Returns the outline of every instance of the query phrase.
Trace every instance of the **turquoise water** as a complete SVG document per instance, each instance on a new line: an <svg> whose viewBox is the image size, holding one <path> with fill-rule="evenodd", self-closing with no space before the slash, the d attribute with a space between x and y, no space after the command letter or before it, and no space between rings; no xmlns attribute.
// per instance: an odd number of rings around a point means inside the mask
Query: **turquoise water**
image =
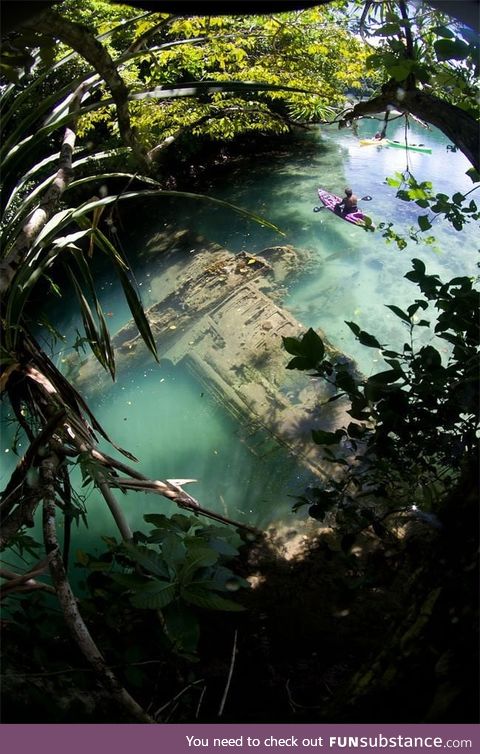
<svg viewBox="0 0 480 754"><path fill-rule="evenodd" d="M289 244L309 251L311 261L285 293L284 304L305 327L323 330L334 344L357 360L366 375L381 368L377 351L359 347L343 320L353 320L391 347L401 347L406 335L401 322L384 305L405 306L416 298L418 289L403 278L414 256L423 259L430 273L436 273L446 280L455 275L477 274L476 229L472 225L459 234L437 219L431 232L439 239L434 248L411 243L403 252L386 243L379 233L367 233L326 211L314 213L318 185L339 194L350 184L358 196L371 195L372 201L359 204L375 223L392 220L398 233L416 222L416 206L399 201L384 179L407 167L407 155L403 150L360 146L356 135L328 128L307 133L287 150L268 157L253 157L217 181L209 193L266 217L282 229L284 237L229 211L202 201L162 201L142 208L138 215L122 209L124 225L130 225L123 241L127 255L134 265L145 305L153 304L162 285L161 261L147 263L142 255L148 238L170 225L191 229L233 251L259 252L270 245ZM187 488L202 505L236 519L261 526L286 517L295 494L301 494L311 479L284 451L251 453L244 441L246 431L223 410L189 374L164 362L118 374L117 382L100 396L91 394L90 406L115 441L140 457L139 470L154 478L194 478L198 481ZM408 167L418 180L431 180L435 190L450 194L471 189L473 185L465 173L469 166L463 155L445 150L448 142L441 133L412 127L409 141L431 145L433 154L410 153ZM88 495L89 530L76 539L86 546L99 534L114 533L109 512L96 491ZM131 494L121 498L133 529L141 525L143 513L174 509L162 497ZM130 317L115 281L104 279L99 286L113 332ZM76 312L63 302L56 319L63 330L73 334L80 321ZM3 484L9 474L8 433L3 431ZM377 125L373 122L361 126L360 136L373 135ZM392 127L388 138L403 140L403 126ZM54 346L59 366L70 349Z"/></svg>

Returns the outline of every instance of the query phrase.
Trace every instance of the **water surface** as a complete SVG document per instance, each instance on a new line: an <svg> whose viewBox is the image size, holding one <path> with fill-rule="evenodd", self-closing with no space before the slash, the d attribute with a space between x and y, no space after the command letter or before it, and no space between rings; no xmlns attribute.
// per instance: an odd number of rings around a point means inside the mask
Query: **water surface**
<svg viewBox="0 0 480 754"><path fill-rule="evenodd" d="M438 218L431 231L438 240L434 246L410 244L404 251L386 243L379 232L369 233L341 220L328 211L314 212L318 185L339 194L349 184L358 196L371 195L372 201L359 203L375 224L392 221L398 233L406 233L422 210L395 198L395 189L387 186L386 177L409 169L419 181L431 180L435 190L450 194L469 191L473 185L465 173L469 165L461 153L446 150L448 142L440 132L412 127L408 140L433 147L431 155L401 150L360 146L357 135L327 127L309 132L276 155L248 159L212 184L210 194L260 214L281 228L283 236L205 201L167 200L152 202L136 209L122 209L124 249L134 267L145 305L154 304L162 285L162 263L145 255L147 239L169 227L188 228L233 251L259 252L265 247L287 243L310 252L310 262L285 292L284 304L302 324L324 331L332 342L355 359L367 375L383 367L377 351L359 346L343 321L351 319L389 346L401 348L407 332L399 319L384 307L387 303L405 307L418 296L418 288L403 278L414 256L423 260L429 273L437 273L444 279L477 273L476 230L471 224L460 234ZM205 506L242 521L262 526L286 516L296 495L311 481L308 474L284 451L252 454L243 441L245 432L187 372L164 362L118 374L117 382L100 397L92 394L90 405L111 436L141 459L140 471L154 478L194 478L199 481L187 488ZM129 319L129 313L116 282L109 276L98 280L102 299L113 332ZM173 510L162 497L129 494L121 499L133 528L140 527L145 512ZM96 491L88 495L89 532L81 534L83 544L96 535L114 532L109 513ZM57 323L68 335L70 345L79 320L75 309L63 299L56 311ZM392 125L388 138L404 140L404 127ZM60 367L70 348L55 345L56 358ZM2 456L7 462L10 439L9 432L4 430ZM359 136L373 135L376 123L362 124ZM11 465L5 462L1 480L5 483Z"/></svg>

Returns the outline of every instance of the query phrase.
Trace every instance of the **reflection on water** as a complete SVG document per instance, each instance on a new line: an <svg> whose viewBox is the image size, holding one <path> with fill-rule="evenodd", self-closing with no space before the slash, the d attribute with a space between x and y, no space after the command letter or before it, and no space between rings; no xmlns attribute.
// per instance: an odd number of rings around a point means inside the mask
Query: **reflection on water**
<svg viewBox="0 0 480 754"><path fill-rule="evenodd" d="M476 275L475 229L469 225L460 235L437 219L432 230L439 242L433 247L411 243L403 252L385 242L379 233L369 233L342 221L327 211L314 213L318 185L340 194L348 183L358 196L371 195L372 201L359 204L375 223L392 221L400 234L416 221L418 207L395 199L395 190L387 185L384 178L408 167L419 181L431 180L435 190L450 194L473 187L465 172L469 166L463 155L446 150L446 139L438 132L414 128L410 131L410 141L432 146L432 154L412 153L408 155L402 150L360 146L355 135L330 129L309 133L287 153L249 161L212 187L211 194L262 215L282 229L284 237L228 211L201 201L164 201L139 208L133 225L126 209L122 208L123 223L129 229L123 242L130 261L137 259L136 273L145 304L154 303L162 284L160 260L149 261L145 242L167 226L188 227L231 250L257 252L271 245L288 244L311 251L311 263L287 290L283 304L307 327L321 328L338 347L354 357L367 375L381 366L377 351L360 347L343 321L351 319L392 347L401 347L406 334L402 324L383 304L408 305L418 296L418 288L404 279L412 257L423 259L429 273L436 273L446 280L455 275ZM291 495L300 494L310 479L283 450L252 453L243 442L245 431L225 413L189 374L164 362L120 375L116 384L91 406L114 440L141 458L141 472L156 478L198 478L188 489L203 505L237 519L261 526L284 515L291 508ZM113 332L130 317L116 283L109 278L100 283L102 299ZM164 498L130 494L125 499L131 525L138 528L145 512L170 510ZM95 492L86 503L92 512L89 533L113 531L106 508ZM79 327L77 313L63 310L58 317L61 328L72 333ZM403 125L389 131L389 138L403 140ZM374 134L375 122L362 126L362 136ZM8 458L4 452L9 433L3 433L2 458ZM65 353L58 353L59 365Z"/></svg>

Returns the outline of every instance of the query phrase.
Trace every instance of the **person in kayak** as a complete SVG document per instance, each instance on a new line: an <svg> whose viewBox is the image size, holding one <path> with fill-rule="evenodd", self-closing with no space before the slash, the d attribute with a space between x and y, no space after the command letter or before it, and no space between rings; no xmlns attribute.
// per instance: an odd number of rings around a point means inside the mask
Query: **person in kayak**
<svg viewBox="0 0 480 754"><path fill-rule="evenodd" d="M353 193L351 188L345 188L345 197L339 202L335 206L335 213L346 215L353 212L355 212L358 210L358 201L357 197Z"/></svg>

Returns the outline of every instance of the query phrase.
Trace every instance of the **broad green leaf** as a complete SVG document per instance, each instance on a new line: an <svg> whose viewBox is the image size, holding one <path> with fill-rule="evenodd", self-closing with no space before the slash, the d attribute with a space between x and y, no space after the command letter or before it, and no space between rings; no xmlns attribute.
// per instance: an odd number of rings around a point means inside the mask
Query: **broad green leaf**
<svg viewBox="0 0 480 754"><path fill-rule="evenodd" d="M348 435L352 438L357 439L362 439L365 434L367 430L367 426L363 425L351 422L350 422L347 428Z"/></svg>
<svg viewBox="0 0 480 754"><path fill-rule="evenodd" d="M472 181L473 182L475 183L480 181L480 172L478 171L473 167L471 167L466 171L466 175L468 175Z"/></svg>
<svg viewBox="0 0 480 754"><path fill-rule="evenodd" d="M162 554L165 560L169 563L179 563L185 559L186 551L185 545L183 543L180 536L173 533L167 533L162 541L161 548Z"/></svg>
<svg viewBox="0 0 480 754"><path fill-rule="evenodd" d="M188 603L204 609L238 612L246 609L243 606L217 594L200 588L196 589L186 587L181 590L181 597Z"/></svg>
<svg viewBox="0 0 480 754"><path fill-rule="evenodd" d="M375 337L365 331L361 331L358 336L358 339L361 344L368 347L381 348L381 345Z"/></svg>
<svg viewBox="0 0 480 754"><path fill-rule="evenodd" d="M145 514L143 517L146 522L149 523L158 528L163 529L177 531L177 526L172 522L170 518L163 514Z"/></svg>
<svg viewBox="0 0 480 754"><path fill-rule="evenodd" d="M135 607L143 609L162 609L172 602L175 597L177 587L169 582L162 581L155 579L142 586L137 588L135 594L130 597L130 601Z"/></svg>
<svg viewBox="0 0 480 754"><path fill-rule="evenodd" d="M428 215L420 215L417 220L421 231L424 232L430 229L432 226L429 219Z"/></svg>
<svg viewBox="0 0 480 754"><path fill-rule="evenodd" d="M131 573L116 573L114 572L109 574L110 578L116 583L132 591L134 591L145 584L145 579L138 575Z"/></svg>
<svg viewBox="0 0 480 754"><path fill-rule="evenodd" d="M302 339L302 346L304 355L314 363L320 362L323 358L325 351L324 345L321 339L313 329L311 327L304 335Z"/></svg>
<svg viewBox="0 0 480 754"><path fill-rule="evenodd" d="M162 556L150 548L138 545L134 545L130 543L125 543L123 546L126 552L126 554L150 573L161 578L169 578L169 574L168 569Z"/></svg>
<svg viewBox="0 0 480 754"><path fill-rule="evenodd" d="M212 566L218 561L219 553L212 549L200 543L199 545L189 546L187 552L187 556L179 574L179 578L184 585L189 583L193 578L194 575L199 569Z"/></svg>
<svg viewBox="0 0 480 754"><path fill-rule="evenodd" d="M360 335L361 329L356 323L348 321L345 321L345 323L352 331L357 337Z"/></svg>
<svg viewBox="0 0 480 754"><path fill-rule="evenodd" d="M311 361L302 356L296 356L286 365L286 369L292 370L295 369L304 371L313 368Z"/></svg>
<svg viewBox="0 0 480 754"><path fill-rule="evenodd" d="M373 375L368 378L368 382L371 383L386 384L394 382L398 380L403 374L397 370L393 369L392 370L388 370Z"/></svg>
<svg viewBox="0 0 480 754"><path fill-rule="evenodd" d="M186 532L193 526L197 524L196 518L181 514L176 513L171 516L171 522L177 526L181 531Z"/></svg>
<svg viewBox="0 0 480 754"><path fill-rule="evenodd" d="M191 609L177 600L169 604L163 611L163 616L168 637L176 650L192 653L197 650L198 643L200 636L200 627L196 617Z"/></svg>
<svg viewBox="0 0 480 754"><path fill-rule="evenodd" d="M345 434L344 430L337 430L334 432L330 432L322 430L312 430L312 438L315 443L321 445L327 445L338 444L342 438Z"/></svg>
<svg viewBox="0 0 480 754"><path fill-rule="evenodd" d="M438 61L452 60L450 59L459 60L463 60L468 57L471 51L469 45L462 40L457 38L453 40L449 39L440 39L434 42L434 46Z"/></svg>
<svg viewBox="0 0 480 754"><path fill-rule="evenodd" d="M208 540L208 546L213 549L221 555L231 558L238 556L238 549L230 543L224 539L213 537Z"/></svg>
<svg viewBox="0 0 480 754"><path fill-rule="evenodd" d="M335 384L337 388L342 390L350 394L355 392L357 388L356 382L352 376L346 371L337 371L335 379Z"/></svg>
<svg viewBox="0 0 480 754"><path fill-rule="evenodd" d="M303 356L303 350L301 342L297 338L291 337L286 337L282 336L283 345L286 351L290 354L296 356Z"/></svg>
<svg viewBox="0 0 480 754"><path fill-rule="evenodd" d="M432 33L434 33L440 37L448 38L451 39L455 36L452 30L442 24L431 29Z"/></svg>
<svg viewBox="0 0 480 754"><path fill-rule="evenodd" d="M386 307L390 309L397 316L409 324L411 324L411 322L410 318L403 310L398 307L394 305L386 305Z"/></svg>
<svg viewBox="0 0 480 754"><path fill-rule="evenodd" d="M423 363L427 369L436 369L441 367L441 355L434 347L430 346L425 346L420 350L419 354L421 359Z"/></svg>

